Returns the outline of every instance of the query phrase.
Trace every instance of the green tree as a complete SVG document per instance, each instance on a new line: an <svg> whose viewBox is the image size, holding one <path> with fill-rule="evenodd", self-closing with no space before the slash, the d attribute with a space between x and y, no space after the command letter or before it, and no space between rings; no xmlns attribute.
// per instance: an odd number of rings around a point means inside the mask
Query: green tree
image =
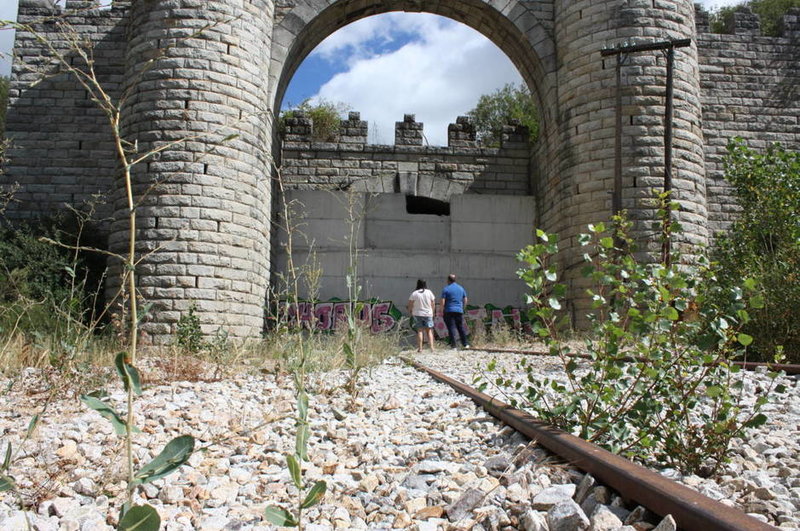
<svg viewBox="0 0 800 531"><path fill-rule="evenodd" d="M726 33L727 29L735 11L740 7L748 7L760 18L762 34L766 36L777 36L780 22L784 14L792 7L800 7L800 0L746 0L734 6L730 6L724 7L712 13L711 22L711 31L717 33Z"/></svg>
<svg viewBox="0 0 800 531"><path fill-rule="evenodd" d="M725 165L725 176L732 186L742 211L730 232L718 240L713 256L719 265L717 276L723 285L734 286L747 276L754 279L764 299L763 307L754 311L744 331L755 338L751 348L764 359L771 359L777 348L782 347L794 363L800 363L800 321L797 316L800 305L800 152L790 151L777 144L771 146L761 153L747 147L741 139L735 139L729 145Z"/></svg>
<svg viewBox="0 0 800 531"><path fill-rule="evenodd" d="M298 105L281 112L281 128L284 129L286 119L296 117L299 113L303 113L313 120L312 139L327 142L334 140L338 133L341 121L345 113L349 112L349 106L341 102L334 102L322 99L314 101L307 99Z"/></svg>
<svg viewBox="0 0 800 531"><path fill-rule="evenodd" d="M478 141L493 148L499 146L503 127L513 120L519 120L522 125L527 126L530 132L530 141L533 142L538 137L539 127L539 115L534 98L525 85L506 84L505 86L489 94L482 95L475 108L467 113L475 124Z"/></svg>

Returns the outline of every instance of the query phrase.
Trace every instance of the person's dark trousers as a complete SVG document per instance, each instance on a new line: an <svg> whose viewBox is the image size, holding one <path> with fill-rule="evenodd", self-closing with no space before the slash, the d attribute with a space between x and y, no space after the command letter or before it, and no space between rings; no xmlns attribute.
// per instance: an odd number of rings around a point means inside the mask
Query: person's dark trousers
<svg viewBox="0 0 800 531"><path fill-rule="evenodd" d="M467 332L465 326L462 313L456 312L444 312L443 318L448 330L450 344L453 348L457 346L456 335L457 333L464 347L468 346Z"/></svg>

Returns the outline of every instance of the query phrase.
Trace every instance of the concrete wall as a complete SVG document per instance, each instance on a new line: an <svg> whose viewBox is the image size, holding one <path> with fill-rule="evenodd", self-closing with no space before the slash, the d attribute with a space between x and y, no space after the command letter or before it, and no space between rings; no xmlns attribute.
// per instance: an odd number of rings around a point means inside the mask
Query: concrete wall
<svg viewBox="0 0 800 531"><path fill-rule="evenodd" d="M345 279L351 261L348 249L351 216L348 197L352 197L358 223L355 240L360 253L358 264L362 299L392 300L398 308L403 308L418 278L423 278L438 297L448 274L455 273L467 290L471 304L522 307L525 285L516 277L517 263L515 257L520 248L533 242L534 198L522 196L468 194L453 196L450 216L407 214L405 196L398 194L377 194L292 190L286 196L299 212L299 225L293 233L293 255L296 266L305 264L312 250L324 275L316 299L349 298ZM282 230L277 239L276 273L285 273L287 260L285 252L286 233ZM301 296L309 297L305 287Z"/></svg>

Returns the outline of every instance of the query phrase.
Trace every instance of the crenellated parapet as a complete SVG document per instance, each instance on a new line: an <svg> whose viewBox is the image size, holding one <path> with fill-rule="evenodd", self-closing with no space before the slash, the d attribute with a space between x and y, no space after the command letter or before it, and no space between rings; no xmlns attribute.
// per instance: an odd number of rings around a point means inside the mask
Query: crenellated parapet
<svg viewBox="0 0 800 531"><path fill-rule="evenodd" d="M448 129L448 146L453 147L477 147L478 143L476 139L476 129L474 124L468 116L459 116L455 123L449 124Z"/></svg>
<svg viewBox="0 0 800 531"><path fill-rule="evenodd" d="M323 142L338 144L349 144L351 148L360 145L367 145L369 131L368 122L361 119L360 112L349 112L347 119L341 121L338 129L330 133L330 138L322 138L316 131L313 117L302 111L293 111L290 115L283 118L281 134L284 143L300 143ZM470 148L477 149L481 147L477 137L477 132L474 122L467 116L458 116L456 122L448 125L448 148ZM424 132L424 123L416 121L414 114L405 114L403 120L395 123L395 146L422 147L427 144ZM508 124L504 125L501 132L501 145L509 148L528 147L530 134L528 128L515 119L511 119Z"/></svg>
<svg viewBox="0 0 800 531"><path fill-rule="evenodd" d="M366 144L368 135L368 125L366 121L361 120L359 112L350 112L347 119L340 122L339 135L339 142L347 144Z"/></svg>
<svg viewBox="0 0 800 531"><path fill-rule="evenodd" d="M760 18L750 7L742 5L737 7L726 21L721 35L739 35L759 37L763 36ZM779 19L776 38L795 38L800 31L800 8L792 7ZM695 4L695 27L698 34L710 33L710 13L699 4Z"/></svg>
<svg viewBox="0 0 800 531"><path fill-rule="evenodd" d="M800 7L793 7L783 16L778 25L779 34L784 37L794 40L800 39Z"/></svg>
<svg viewBox="0 0 800 531"><path fill-rule="evenodd" d="M395 123L395 145L419 146L423 145L423 123L415 121L415 114L405 114L403 121Z"/></svg>
<svg viewBox="0 0 800 531"><path fill-rule="evenodd" d="M72 25L81 41L92 43L93 68L113 101L126 94L121 130L129 147L168 147L133 169L136 195L148 192L137 208L139 293L154 306L144 330L156 341L167 341L193 302L206 336L222 327L236 338L252 337L260 332L269 278L275 272L270 224L274 199L273 161L281 160L280 176L288 189L388 192L457 203L485 193L500 204L535 204L535 225L558 235L564 245L560 259L571 299L568 308L577 324L589 305L579 268L581 250L577 236L588 224L609 218L616 197L635 222L634 236L645 245L652 241L652 191L670 185L685 232L676 247L688 262L715 231L727 228L737 211L721 163L730 138L740 136L757 149L779 140L791 149L800 148L800 10L790 10L778 25L778 37L763 36L763 26L750 10L734 12L728 34L711 34L709 15L688 0L477 0L466 2L455 0L114 0L109 9L89 0L20 0L18 19L65 52L71 41L58 35L60 19ZM368 144L369 127L358 112L351 113L322 138L308 115L297 114L284 122L281 136L273 133L273 121L291 78L308 52L334 31L364 17L397 10L424 11L458 20L481 32L505 52L535 96L540 114L539 139L531 146L526 128L515 122L502 129L499 147L482 146L474 124L463 115L447 128L447 146L429 146L423 124L409 114L396 124L394 142L384 145ZM47 50L33 32L17 31L5 134L12 140L0 185L19 185L5 216L15 219L41 216L100 197L106 200L97 213L111 252L118 252L128 241L128 214L107 119L78 83L45 59ZM663 45L668 42L690 42L674 51L674 70L668 53L625 53L626 43ZM671 150L664 145L667 93L673 102ZM461 229L471 240L488 213L470 210L476 224ZM107 292L113 297L119 277L111 269ZM616 48L625 61L612 61L602 52ZM667 92L667 70L674 81Z"/></svg>
<svg viewBox="0 0 800 531"><path fill-rule="evenodd" d="M282 133L282 177L287 188L308 189L355 189L361 191L393 193L427 197L447 201L454 195L469 192L489 193L507 195L529 195L531 190L529 173L530 149L528 129L514 120L503 128L500 147L484 147L476 139L476 127L469 117L461 116L448 127L448 146L424 146L424 124L416 121L414 114L407 114L402 121L396 122L395 143L391 145L367 144L368 125L357 112L351 112L346 120L341 120L339 129L326 138L315 135L314 121L307 113L297 112L284 119Z"/></svg>

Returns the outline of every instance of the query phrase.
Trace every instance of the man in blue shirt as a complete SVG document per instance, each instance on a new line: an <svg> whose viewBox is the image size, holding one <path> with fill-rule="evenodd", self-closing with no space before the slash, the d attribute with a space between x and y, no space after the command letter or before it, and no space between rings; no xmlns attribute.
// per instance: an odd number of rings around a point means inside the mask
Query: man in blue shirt
<svg viewBox="0 0 800 531"><path fill-rule="evenodd" d="M447 279L448 285L442 290L441 299L441 306L443 309L443 318L448 330L450 344L452 348L457 348L457 341L456 334L457 332L464 347L469 349L468 336L464 322L463 316L468 301L467 294L464 288L456 282L456 275L450 274Z"/></svg>

